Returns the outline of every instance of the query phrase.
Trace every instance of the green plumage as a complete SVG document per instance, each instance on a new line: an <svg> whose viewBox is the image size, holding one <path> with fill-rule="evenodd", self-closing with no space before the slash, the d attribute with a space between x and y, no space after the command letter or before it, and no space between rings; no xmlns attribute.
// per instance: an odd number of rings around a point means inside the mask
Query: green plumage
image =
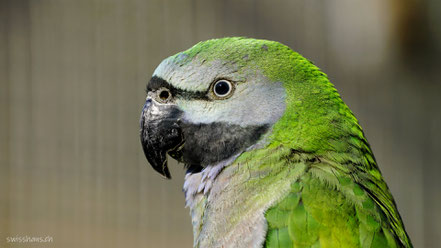
<svg viewBox="0 0 441 248"><path fill-rule="evenodd" d="M291 148L293 152L314 154L314 159L305 160L308 166L306 172L293 185L292 191L275 206L269 209L266 214L269 225L266 246L273 247L412 247L392 197L381 175L367 141L358 122L325 75L314 64L289 49L286 53L280 52L279 56L286 56L282 60L292 65L292 74L273 74L274 80L283 82L288 92L287 108L286 113L274 127L272 146L282 146ZM286 47L277 43L273 48L284 52Z"/></svg>
<svg viewBox="0 0 441 248"><path fill-rule="evenodd" d="M277 205L267 210L266 215L269 227L265 247L410 247L409 240L404 236L405 240L400 240L398 230L391 226L387 217L376 203L362 190L358 190L359 185L351 183L347 185L347 192L353 196L348 196L328 185L310 173L307 173L294 183L291 192ZM355 198L355 202L348 199Z"/></svg>
<svg viewBox="0 0 441 248"><path fill-rule="evenodd" d="M326 75L308 60L284 45L273 41L239 38L225 38L202 42L189 49L170 58L174 65L191 70L203 65L210 69L210 64L220 60L224 65L234 67L235 75L243 73L243 78L232 78L237 81L252 81L252 72L261 73L271 82L281 82L286 92L286 108L281 118L273 125L264 148L244 152L218 176L218 181L228 181L228 186L212 199L204 195L194 205L192 214L195 219L195 247L203 247L206 243L215 246L224 239L207 230L222 230L228 233L225 226L212 226L228 219L228 225L233 227L240 226L243 216L252 216L254 210L265 209L264 213L267 223L264 247L412 247L391 194L381 175L369 145L357 120L329 81ZM222 211L222 216L215 216Z"/></svg>

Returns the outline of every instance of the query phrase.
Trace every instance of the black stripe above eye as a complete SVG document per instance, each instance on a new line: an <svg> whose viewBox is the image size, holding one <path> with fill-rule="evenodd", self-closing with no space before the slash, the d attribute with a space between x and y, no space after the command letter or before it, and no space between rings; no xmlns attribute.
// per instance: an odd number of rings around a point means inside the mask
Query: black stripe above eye
<svg viewBox="0 0 441 248"><path fill-rule="evenodd" d="M195 91L189 91L176 88L165 80L159 77L155 76L153 76L150 80L147 85L147 91L155 91L161 88L165 88L169 89L172 94L173 97L180 97L188 99L192 99L203 100L211 101L212 99L209 98L207 92Z"/></svg>

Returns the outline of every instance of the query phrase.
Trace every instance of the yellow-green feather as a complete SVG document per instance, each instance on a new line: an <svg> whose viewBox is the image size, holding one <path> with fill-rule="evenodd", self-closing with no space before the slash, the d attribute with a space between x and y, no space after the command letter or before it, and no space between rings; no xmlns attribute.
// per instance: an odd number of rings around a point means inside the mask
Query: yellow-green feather
<svg viewBox="0 0 441 248"><path fill-rule="evenodd" d="M338 188L333 184L321 179L310 170L294 183L291 192L276 205L267 210L266 217L268 224L268 233L265 247L411 247L410 243L400 240L389 220L378 205L373 201L368 192L361 189L359 185L351 180L340 180L346 182ZM288 235L274 235L286 229L288 228ZM320 162L313 166L328 166ZM288 242L290 246L280 246ZM337 171L335 177L339 177Z"/></svg>

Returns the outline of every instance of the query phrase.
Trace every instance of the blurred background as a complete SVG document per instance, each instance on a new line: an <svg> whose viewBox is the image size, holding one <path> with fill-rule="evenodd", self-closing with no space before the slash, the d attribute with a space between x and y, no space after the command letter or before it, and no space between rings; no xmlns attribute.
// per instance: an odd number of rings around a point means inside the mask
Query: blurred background
<svg viewBox="0 0 441 248"><path fill-rule="evenodd" d="M184 208L183 180L184 170L173 162L171 166L173 181L164 180L149 167L140 146L138 120L145 97L145 86L156 66L166 57L191 46L199 41L223 36L246 36L280 41L316 63L329 77L358 118L373 149L382 172L394 196L408 233L416 247L441 247L441 143L441 2L437 0L241 0L219 1L197 0L0 0L0 247L24 247L28 245L6 242L6 236L52 236L53 243L32 243L32 247L192 247L192 233L189 210Z"/></svg>

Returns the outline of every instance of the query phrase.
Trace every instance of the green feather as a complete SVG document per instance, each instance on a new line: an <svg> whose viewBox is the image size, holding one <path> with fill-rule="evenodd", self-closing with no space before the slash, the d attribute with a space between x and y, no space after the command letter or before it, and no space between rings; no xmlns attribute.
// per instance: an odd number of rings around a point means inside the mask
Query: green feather
<svg viewBox="0 0 441 248"><path fill-rule="evenodd" d="M283 44L272 41L241 38L224 38L202 42L189 49L170 58L179 67L190 64L208 64L218 61L237 69L238 74L253 71L261 73L272 82L282 82L286 92L286 108L282 117L273 125L265 149L246 151L225 171L238 178L231 182L229 195L223 197L234 200L240 193L249 197L241 197L242 202L237 211L233 211L229 224L233 225L239 221L246 210L265 202L276 202L264 212L268 225L265 247L412 247L391 194L381 175L370 147L357 120L323 72L309 61ZM270 194L253 194L275 185L286 185L287 179L292 187L278 199ZM212 217L207 214L204 218Z"/></svg>
<svg viewBox="0 0 441 248"><path fill-rule="evenodd" d="M294 184L301 184L300 190L294 189L279 203L267 210L265 217L268 222L268 233L265 247L313 247L319 243L321 247L411 247L411 243L406 243L401 240L396 231L378 205L373 202L366 191L360 190L359 184L348 183L339 190L335 190L334 186L315 176L311 172L307 172ZM275 236L275 233L288 228L289 236ZM282 243L293 243L289 246L273 246ZM290 209L288 202L292 202Z"/></svg>

